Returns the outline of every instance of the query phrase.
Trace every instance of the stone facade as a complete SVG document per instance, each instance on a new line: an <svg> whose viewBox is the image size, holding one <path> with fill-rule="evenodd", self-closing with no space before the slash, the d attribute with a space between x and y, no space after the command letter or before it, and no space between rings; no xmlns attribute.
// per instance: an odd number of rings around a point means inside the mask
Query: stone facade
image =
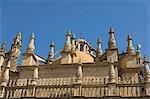
<svg viewBox="0 0 150 99"><path fill-rule="evenodd" d="M0 98L28 98L32 99L37 98L41 99L50 98L59 98L72 99L70 98L78 99L91 98L98 99L102 98L109 99L118 99L122 98L127 99L133 99L137 98L150 99L150 74L149 63L144 56L143 58L140 50L141 46L138 44L136 52L133 45L133 41L130 35L128 35L127 42L127 48L126 52L119 53L116 43L113 29L111 27L109 33L110 37L108 41L108 48L103 53L101 46L101 40L102 39L98 38L97 43L97 49L93 48L90 43L83 39L76 39L74 35L69 30L66 35L66 40L64 45L64 49L60 52L61 56L55 59L54 58L55 53L54 50L55 46L53 41L52 43L51 41L49 54L47 59L45 59L35 53L35 47L34 43L35 37L34 33L32 33L26 52L23 54L22 63L23 64L19 65L17 63L20 54L21 44L21 33L19 32L14 40L10 51L6 53L6 45L4 42L0 50Z"/></svg>

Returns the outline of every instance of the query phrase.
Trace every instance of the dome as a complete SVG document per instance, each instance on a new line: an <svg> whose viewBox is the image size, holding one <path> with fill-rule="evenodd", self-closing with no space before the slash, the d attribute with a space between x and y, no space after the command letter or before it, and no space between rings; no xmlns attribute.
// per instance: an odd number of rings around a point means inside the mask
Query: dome
<svg viewBox="0 0 150 99"><path fill-rule="evenodd" d="M82 63L93 63L94 61L94 57L91 53L93 48L91 47L90 42L89 44L86 40L79 38L81 39L77 39L74 44L75 44L74 47L75 45L75 50L70 52L71 58L69 55L68 57L66 53L65 54L63 58L63 55L54 60L54 62L52 63L57 64L61 63L61 60L64 59L64 61L69 60L69 62L67 63L69 63L73 60L75 61L72 63L78 63L80 59L82 59ZM73 58L72 55L75 55ZM68 59L65 58L67 57Z"/></svg>

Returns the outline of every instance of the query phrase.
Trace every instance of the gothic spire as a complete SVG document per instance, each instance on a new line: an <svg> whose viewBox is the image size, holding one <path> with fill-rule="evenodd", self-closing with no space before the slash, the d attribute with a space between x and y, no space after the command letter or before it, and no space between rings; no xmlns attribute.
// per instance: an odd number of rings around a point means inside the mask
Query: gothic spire
<svg viewBox="0 0 150 99"><path fill-rule="evenodd" d="M70 29L66 35L66 41L64 47L64 51L71 51L71 44L70 40L71 32Z"/></svg>
<svg viewBox="0 0 150 99"><path fill-rule="evenodd" d="M97 56L100 57L101 57L102 53L101 42L100 36L97 41Z"/></svg>
<svg viewBox="0 0 150 99"><path fill-rule="evenodd" d="M48 62L51 63L53 61L54 53L54 46L55 48L54 42L51 42L50 46L50 50L48 58Z"/></svg>
<svg viewBox="0 0 150 99"><path fill-rule="evenodd" d="M113 28L110 27L110 32L109 30L110 37L108 43L108 48L113 49L111 48L116 48L116 43L114 35L114 31Z"/></svg>
<svg viewBox="0 0 150 99"><path fill-rule="evenodd" d="M127 49L127 53L130 54L135 54L133 44L133 42L131 37L128 33L127 43L128 41Z"/></svg>
<svg viewBox="0 0 150 99"><path fill-rule="evenodd" d="M34 42L35 36L33 32L32 33L30 39L30 41L28 47L26 51L26 53L34 53L35 47Z"/></svg>

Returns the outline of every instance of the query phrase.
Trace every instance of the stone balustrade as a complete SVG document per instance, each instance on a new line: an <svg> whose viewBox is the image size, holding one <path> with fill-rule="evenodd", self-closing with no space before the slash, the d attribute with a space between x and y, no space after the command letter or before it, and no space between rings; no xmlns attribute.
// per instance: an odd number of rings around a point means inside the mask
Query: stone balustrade
<svg viewBox="0 0 150 99"><path fill-rule="evenodd" d="M89 84L87 85L94 84L107 84L108 82L108 78L96 77L87 77L83 78L83 84Z"/></svg>
<svg viewBox="0 0 150 99"><path fill-rule="evenodd" d="M68 77L69 78L49 78L37 79L37 83L36 85L32 85L32 79L10 79L8 85L5 89L1 87L0 92L1 97L11 98L30 97L42 97L40 98L49 97L63 97L76 96L93 97L102 97L111 95L109 93L110 90L108 84L108 80L107 78L93 77L95 78L90 77L86 77L82 79L83 83L80 85L76 85L75 87L76 78L72 78ZM127 84L115 84L115 87L113 95L115 96L128 97L126 96L133 97L137 96L137 97L141 96L141 92L140 85L135 84L131 84L125 83ZM5 90L6 92L4 96L4 94Z"/></svg>

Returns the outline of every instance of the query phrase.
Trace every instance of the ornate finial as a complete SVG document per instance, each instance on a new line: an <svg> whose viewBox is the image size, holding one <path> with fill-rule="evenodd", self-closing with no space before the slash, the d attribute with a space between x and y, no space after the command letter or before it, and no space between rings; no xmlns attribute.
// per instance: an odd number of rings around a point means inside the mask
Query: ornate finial
<svg viewBox="0 0 150 99"><path fill-rule="evenodd" d="M54 48L55 46L53 40L50 45L50 50L48 58L48 63L52 64L50 63L53 62L54 52Z"/></svg>
<svg viewBox="0 0 150 99"><path fill-rule="evenodd" d="M34 42L35 36L33 32L32 33L30 39L30 41L26 52L29 53L34 53L35 45L34 47Z"/></svg>
<svg viewBox="0 0 150 99"><path fill-rule="evenodd" d="M139 44L137 44L137 49L136 54L138 58L142 58L141 51L141 45Z"/></svg>
<svg viewBox="0 0 150 99"><path fill-rule="evenodd" d="M131 36L128 34L128 36L127 43L128 41L127 52L129 54L135 54L133 44Z"/></svg>
<svg viewBox="0 0 150 99"><path fill-rule="evenodd" d="M64 51L71 51L71 42L70 41L71 31L69 30L66 35L66 41L64 47Z"/></svg>
<svg viewBox="0 0 150 99"><path fill-rule="evenodd" d="M110 31L108 32L114 32L114 30L111 26L110 28Z"/></svg>
<svg viewBox="0 0 150 99"><path fill-rule="evenodd" d="M128 35L128 40L132 40L132 39L129 33Z"/></svg>
<svg viewBox="0 0 150 99"><path fill-rule="evenodd" d="M111 50L111 48L116 48L116 42L114 36L114 32L112 28L110 28L109 35L110 33L110 37L108 42L108 46Z"/></svg>
<svg viewBox="0 0 150 99"><path fill-rule="evenodd" d="M54 41L52 41L50 45L50 47L53 46L55 46Z"/></svg>
<svg viewBox="0 0 150 99"><path fill-rule="evenodd" d="M21 32L18 32L15 38L14 39L13 43L12 44L11 49L12 51L14 47L15 48L17 45L20 50L22 45L21 43L22 39L21 41Z"/></svg>
<svg viewBox="0 0 150 99"><path fill-rule="evenodd" d="M101 42L100 36L97 41L97 57L101 57L102 53Z"/></svg>
<svg viewBox="0 0 150 99"><path fill-rule="evenodd" d="M21 40L21 34L20 30L17 34L16 38L20 40Z"/></svg>
<svg viewBox="0 0 150 99"><path fill-rule="evenodd" d="M141 50L140 52L141 48L141 45L139 44L137 44L137 52L139 52L140 54Z"/></svg>
<svg viewBox="0 0 150 99"><path fill-rule="evenodd" d="M102 38L98 37L97 44L100 43L101 43L101 39Z"/></svg>
<svg viewBox="0 0 150 99"><path fill-rule="evenodd" d="M30 38L31 39L35 39L35 35L33 31Z"/></svg>
<svg viewBox="0 0 150 99"><path fill-rule="evenodd" d="M67 30L69 31L67 32L66 36L71 36L72 32L71 34L71 30Z"/></svg>

